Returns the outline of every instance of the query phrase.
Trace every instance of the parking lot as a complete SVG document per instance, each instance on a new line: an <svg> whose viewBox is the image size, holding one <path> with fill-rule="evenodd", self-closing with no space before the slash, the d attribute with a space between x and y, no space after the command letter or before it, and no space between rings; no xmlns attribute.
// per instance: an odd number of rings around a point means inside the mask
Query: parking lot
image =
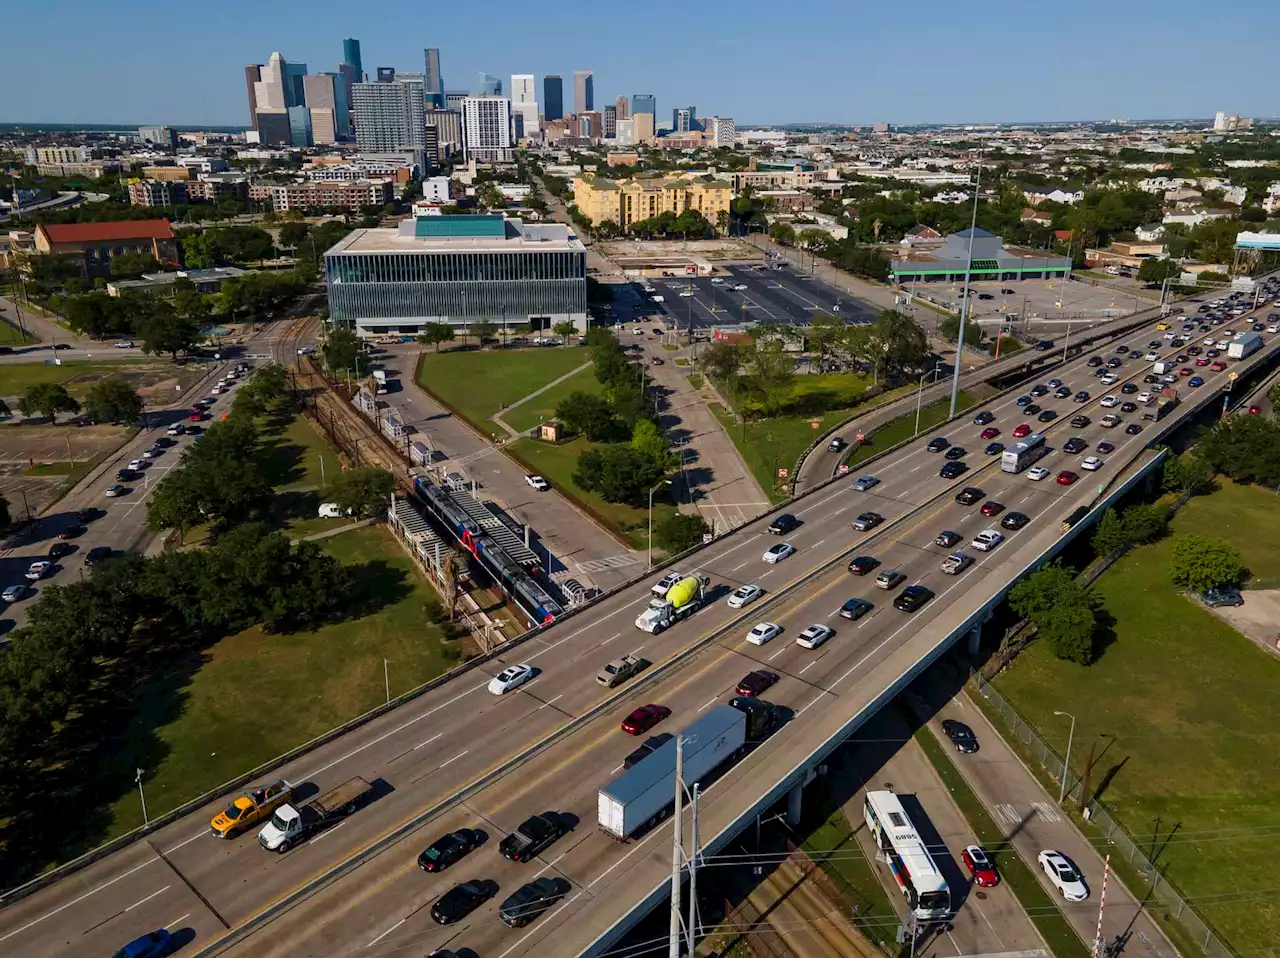
<svg viewBox="0 0 1280 958"><path fill-rule="evenodd" d="M761 323L807 325L819 314L835 315L849 322L869 322L876 316L874 307L851 298L806 275L798 274L788 267L772 271L752 264L731 264L720 268L714 277L671 276L649 278L648 285L665 300L650 306L652 313L660 311L683 328L691 324L696 328Z"/></svg>
<svg viewBox="0 0 1280 958"><path fill-rule="evenodd" d="M974 282L973 314L984 327L995 327L1008 323L1030 323L1042 333L1051 332L1053 327L1079 324L1079 328L1150 308L1155 302L1086 279L1064 282L1060 279L1038 280ZM958 310L963 290L962 283L949 284L916 284L910 291L951 310Z"/></svg>

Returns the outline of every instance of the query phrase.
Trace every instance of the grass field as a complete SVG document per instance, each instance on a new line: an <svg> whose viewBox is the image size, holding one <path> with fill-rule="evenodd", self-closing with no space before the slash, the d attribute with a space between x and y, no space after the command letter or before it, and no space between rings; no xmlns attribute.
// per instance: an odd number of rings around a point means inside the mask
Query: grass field
<svg viewBox="0 0 1280 958"><path fill-rule="evenodd" d="M153 817L385 701L383 660L387 659L393 697L445 671L440 633L423 618L422 608L436 593L419 577L389 531L375 527L350 531L321 542L322 547L348 565L356 565L368 592L384 603L378 612L311 632L288 635L264 635L257 627L229 637L155 678L138 693L131 734L110 760L130 767L135 762L148 768L145 783L149 810ZM137 792L130 790L112 806L108 838L141 824ZM163 756L153 766L142 753Z"/></svg>
<svg viewBox="0 0 1280 958"><path fill-rule="evenodd" d="M870 379L855 373L821 373L795 376L789 394L778 401L777 408L787 414L802 415L813 409L824 409L837 410L852 407L871 384ZM744 402L747 409L757 414L762 411L762 403L756 399Z"/></svg>
<svg viewBox="0 0 1280 958"><path fill-rule="evenodd" d="M0 320L0 345L14 347L34 344L40 341L38 337L29 333L24 334L18 326L6 318Z"/></svg>
<svg viewBox="0 0 1280 958"><path fill-rule="evenodd" d="M549 389L545 392L503 414L504 421L518 431L525 432L533 428L543 421L554 418L556 408L563 399L574 392L584 392L595 395L603 395L603 387L596 377L594 367L581 370L563 382ZM551 347L543 347L549 351Z"/></svg>
<svg viewBox="0 0 1280 958"><path fill-rule="evenodd" d="M578 456L583 450L591 448L595 445L581 438L562 445L554 445L523 437L506 447L523 459L554 486L582 502L601 519L631 542L635 548L644 549L648 543L648 505L636 506L606 502L597 494L579 489L572 481ZM655 524L676 511L674 504L661 500L660 493L655 493L653 519Z"/></svg>
<svg viewBox="0 0 1280 958"><path fill-rule="evenodd" d="M514 350L455 350L438 353L423 353L419 361L415 381L457 410L475 426L493 437L504 437L506 433L488 419L502 409L588 361L590 351L584 347L540 347Z"/></svg>
<svg viewBox="0 0 1280 958"><path fill-rule="evenodd" d="M143 387L165 379L194 380L202 373L204 367L195 365L180 367L162 360L141 360L108 362L68 361L55 365L41 362L23 363L6 363L0 370L0 395L16 396L32 385L61 382L74 397L82 399L91 385L98 380L114 373L122 373L137 387Z"/></svg>
<svg viewBox="0 0 1280 958"><path fill-rule="evenodd" d="M790 476L801 453L821 432L848 417L849 410L839 410L816 417L781 417L760 421L736 422L731 414L720 404L712 404L711 409L737 447L744 460L761 487L774 503L785 499L789 493L789 479L779 479L777 472L784 467ZM815 429L812 424L816 421L820 425Z"/></svg>
<svg viewBox="0 0 1280 958"><path fill-rule="evenodd" d="M892 422L875 432L858 446L848 461L850 465L855 465L872 457L916 434L916 417L914 413ZM923 407L920 412L918 429L922 432L946 420L949 414L950 404L949 399ZM962 392L957 396L957 412L962 411L978 404L979 400L970 394Z"/></svg>
<svg viewBox="0 0 1280 958"><path fill-rule="evenodd" d="M1051 714L1056 709L1077 715L1072 765L1080 775L1092 743L1103 753L1094 768L1093 782L1104 783L1102 797L1140 843L1159 842L1157 860L1172 881L1200 904L1200 909L1241 954L1270 955L1280 936L1280 904L1274 898L1212 903L1205 896L1240 895L1280 886L1280 866L1274 853L1276 769L1280 767L1280 663L1200 606L1178 594L1169 579L1170 546L1167 540L1133 551L1099 579L1094 588L1112 621L1112 637L1098 661L1087 669L1054 659L1036 642L997 680L998 687L1060 753L1065 749L1069 723ZM1201 532L1224 537L1241 549L1254 572L1275 574L1280 557L1280 513L1273 493L1229 484L1184 506L1172 522L1174 532Z"/></svg>

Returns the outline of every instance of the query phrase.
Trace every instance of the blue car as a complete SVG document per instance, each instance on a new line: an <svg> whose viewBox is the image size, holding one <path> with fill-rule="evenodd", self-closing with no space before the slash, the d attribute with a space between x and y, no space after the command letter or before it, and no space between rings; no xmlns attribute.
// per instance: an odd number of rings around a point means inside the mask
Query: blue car
<svg viewBox="0 0 1280 958"><path fill-rule="evenodd" d="M114 953L113 958L159 958L169 953L172 939L170 933L164 929L159 929L135 939Z"/></svg>
<svg viewBox="0 0 1280 958"><path fill-rule="evenodd" d="M1020 407L1026 406L1032 402L1032 398L1028 395L1025 394L1018 397L1015 404Z"/></svg>
<svg viewBox="0 0 1280 958"><path fill-rule="evenodd" d="M1188 387L1198 387L1203 385L1204 379L1199 376L1193 376L1188 381Z"/></svg>

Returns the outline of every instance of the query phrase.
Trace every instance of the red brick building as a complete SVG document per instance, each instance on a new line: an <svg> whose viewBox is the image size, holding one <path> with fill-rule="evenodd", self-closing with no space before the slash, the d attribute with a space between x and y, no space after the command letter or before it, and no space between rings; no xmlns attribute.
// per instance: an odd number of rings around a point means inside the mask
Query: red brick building
<svg viewBox="0 0 1280 958"><path fill-rule="evenodd" d="M36 228L35 243L37 253L64 257L76 263L84 277L110 276L111 257L127 253L149 253L161 263L176 266L180 265L178 243L166 219L52 225L40 225Z"/></svg>

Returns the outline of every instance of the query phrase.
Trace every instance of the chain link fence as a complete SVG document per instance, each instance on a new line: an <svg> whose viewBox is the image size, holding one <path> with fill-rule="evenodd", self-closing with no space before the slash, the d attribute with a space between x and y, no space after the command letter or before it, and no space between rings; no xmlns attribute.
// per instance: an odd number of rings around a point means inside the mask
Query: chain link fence
<svg viewBox="0 0 1280 958"><path fill-rule="evenodd" d="M1239 958L1239 954L1220 938L1209 922L1149 858L1146 852L1102 802L1095 798L1088 802L1084 814L1092 826L1098 830L1110 847L1113 860L1121 857L1142 875L1148 887L1130 890L1150 907L1150 902L1158 902L1170 917L1181 923L1190 938L1196 942L1207 958ZM1061 783L1064 772L1067 777L1066 795L1080 804L1084 788L1084 783L1065 766L1064 759L1043 740L1037 731L999 691L980 672L974 671L971 677L976 690L992 707L1005 724L1056 782Z"/></svg>

